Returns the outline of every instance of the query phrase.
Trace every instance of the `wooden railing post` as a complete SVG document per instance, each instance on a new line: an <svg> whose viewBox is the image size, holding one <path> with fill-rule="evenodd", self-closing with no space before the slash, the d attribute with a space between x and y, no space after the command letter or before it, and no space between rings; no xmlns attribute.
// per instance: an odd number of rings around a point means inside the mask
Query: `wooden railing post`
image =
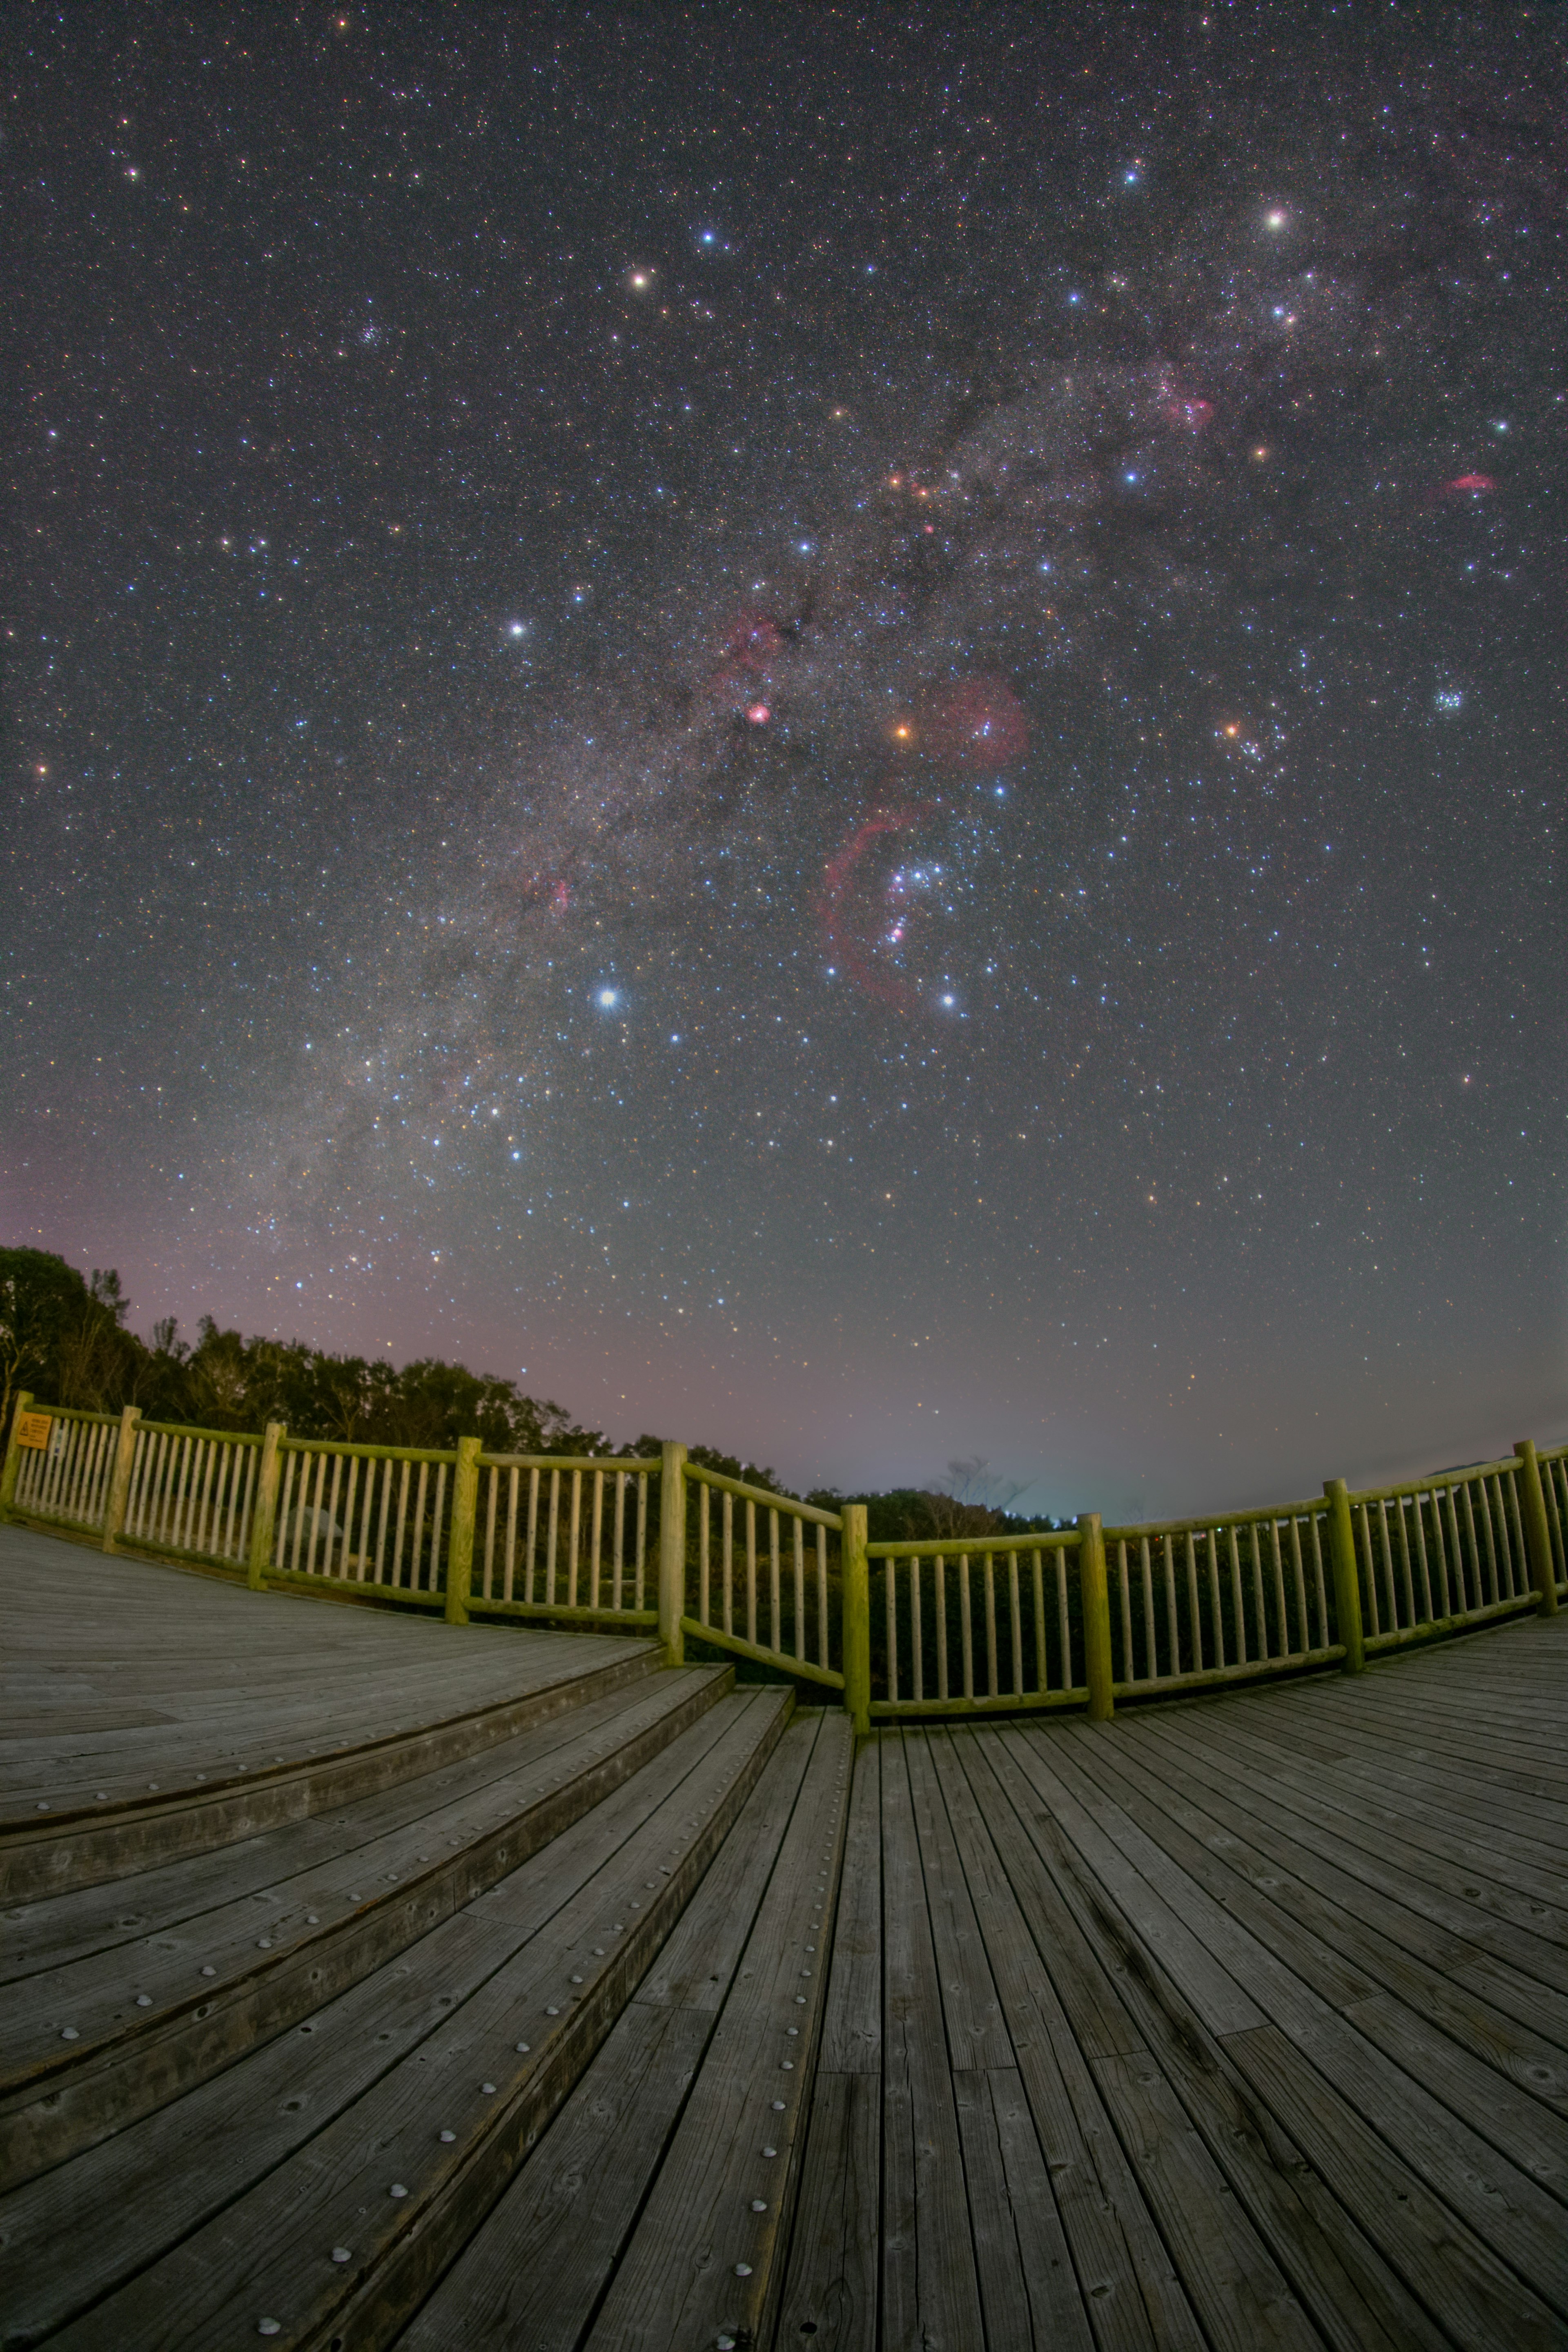
<svg viewBox="0 0 1568 2352"><path fill-rule="evenodd" d="M101 1549L105 1554L113 1554L125 1520L141 1409L133 1405L123 1408L108 1497Z"/></svg>
<svg viewBox="0 0 1568 2352"><path fill-rule="evenodd" d="M660 1517L658 1594L658 1636L667 1665L678 1665L685 1662L682 1621L685 1610L687 1519L686 1447L678 1442L666 1441L662 1444L659 1507Z"/></svg>
<svg viewBox="0 0 1568 2352"><path fill-rule="evenodd" d="M1359 1673L1365 1669L1365 1658L1357 1562L1347 1484L1342 1477L1323 1481L1323 1491L1327 1499L1331 1557L1338 1636L1344 1648L1343 1672Z"/></svg>
<svg viewBox="0 0 1568 2352"><path fill-rule="evenodd" d="M868 1510L866 1505L845 1503L841 1512L841 1650L845 1703L857 1735L868 1734L870 1727L870 1615L868 1544Z"/></svg>
<svg viewBox="0 0 1568 2352"><path fill-rule="evenodd" d="M1554 1562L1536 1448L1532 1440L1516 1441L1513 1449L1521 1463L1518 1476L1528 1554L1538 1597L1538 1613L1545 1617L1556 1613L1558 1607Z"/></svg>
<svg viewBox="0 0 1568 2352"><path fill-rule="evenodd" d="M17 1431L22 1416L30 1407L33 1401L31 1391L21 1391L15 1395L7 1447L3 1467L0 1471L0 1520L8 1519L12 1515L22 1452L18 1443Z"/></svg>
<svg viewBox="0 0 1568 2352"><path fill-rule="evenodd" d="M254 1590L262 1590L272 1549L280 1471L279 1442L286 1433L285 1425L270 1423L265 1428L256 1491L252 1507L247 1566L247 1585Z"/></svg>
<svg viewBox="0 0 1568 2352"><path fill-rule="evenodd" d="M483 1442L477 1436L458 1438L448 1538L445 1591L445 1617L447 1624L468 1624L479 1479L479 1459Z"/></svg>
<svg viewBox="0 0 1568 2352"><path fill-rule="evenodd" d="M1092 1722L1110 1721L1114 1712L1112 1664L1107 1568L1100 1513L1079 1514L1076 1522L1081 1538L1079 1549L1079 1585L1086 1679L1089 1694L1088 1716Z"/></svg>

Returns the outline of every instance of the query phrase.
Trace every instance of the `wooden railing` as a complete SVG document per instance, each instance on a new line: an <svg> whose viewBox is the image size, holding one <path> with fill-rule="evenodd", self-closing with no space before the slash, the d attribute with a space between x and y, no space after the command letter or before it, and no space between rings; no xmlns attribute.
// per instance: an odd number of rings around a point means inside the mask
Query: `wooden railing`
<svg viewBox="0 0 1568 2352"><path fill-rule="evenodd" d="M1568 1448L1520 1442L1511 1456L1371 1490L1328 1480L1321 1497L1247 1511L1105 1529L1095 1513L1052 1531L868 1542L866 1505L827 1510L709 1470L671 1442L658 1458L490 1455L473 1436L450 1450L400 1448L199 1429L50 1407L19 1398L0 1478L0 1515L246 1577L433 1611L459 1624L475 1613L656 1633L667 1660L679 1661L688 1641L840 1695L860 1730L879 1719L980 1716L1079 1706L1101 1721L1121 1702L1336 1664L1354 1673L1375 1654L1568 1601Z"/></svg>

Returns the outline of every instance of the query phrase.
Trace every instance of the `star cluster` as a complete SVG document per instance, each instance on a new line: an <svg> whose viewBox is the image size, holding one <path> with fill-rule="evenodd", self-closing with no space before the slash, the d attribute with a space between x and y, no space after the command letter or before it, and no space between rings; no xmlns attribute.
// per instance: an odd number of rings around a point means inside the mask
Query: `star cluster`
<svg viewBox="0 0 1568 2352"><path fill-rule="evenodd" d="M1568 82L1561 26L1529 8L1405 22L1325 12L984 12L518 14L100 12L36 24L15 52L1 155L12 220L5 605L12 791L4 1168L12 1237L122 1268L143 1320L169 1312L519 1373L619 1435L668 1425L819 1483L929 1481L950 1454L985 1454L1041 1508L1177 1509L1482 1451L1563 1421L1563 639L1568 432L1563 268Z"/></svg>

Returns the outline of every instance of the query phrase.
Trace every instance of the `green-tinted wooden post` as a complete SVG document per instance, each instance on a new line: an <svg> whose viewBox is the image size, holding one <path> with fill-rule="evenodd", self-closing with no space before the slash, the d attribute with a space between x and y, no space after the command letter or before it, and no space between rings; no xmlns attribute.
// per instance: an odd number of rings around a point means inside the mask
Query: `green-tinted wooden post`
<svg viewBox="0 0 1568 2352"><path fill-rule="evenodd" d="M845 1503L841 1515L841 1651L845 1686L845 1704L857 1735L868 1734L870 1727L870 1614L867 1506Z"/></svg>
<svg viewBox="0 0 1568 2352"><path fill-rule="evenodd" d="M1345 1649L1343 1670L1351 1674L1364 1671L1365 1664L1359 1580L1348 1488L1343 1477L1323 1482L1323 1491L1327 1499L1331 1557L1338 1634Z"/></svg>
<svg viewBox="0 0 1568 2352"><path fill-rule="evenodd" d="M1108 1581L1101 1514L1079 1514L1076 1522L1081 1539L1079 1549L1079 1581L1086 1681L1089 1692L1089 1718L1097 1723L1110 1720L1114 1712L1113 1678Z"/></svg>
<svg viewBox="0 0 1568 2352"><path fill-rule="evenodd" d="M12 1515L16 1487L19 1472L21 1453L16 1433L21 1416L32 1406L32 1392L22 1391L15 1396L9 1438L4 1465L0 1471L0 1519L8 1519Z"/></svg>
<svg viewBox="0 0 1568 2352"><path fill-rule="evenodd" d="M280 1473L279 1444L286 1432L284 1424L266 1424L255 1496L252 1506L247 1581L252 1590L262 1590L272 1550Z"/></svg>
<svg viewBox="0 0 1568 2352"><path fill-rule="evenodd" d="M658 1592L658 1637L667 1664L679 1665L684 1662L684 1637L681 1621L685 1613L687 1524L687 1447L678 1442L665 1441L662 1445L659 1507L660 1518Z"/></svg>
<svg viewBox="0 0 1568 2352"><path fill-rule="evenodd" d="M446 1575L445 1618L449 1624L468 1624L479 1479L479 1458L483 1443L477 1435L458 1438Z"/></svg>
<svg viewBox="0 0 1568 2352"><path fill-rule="evenodd" d="M1513 1449L1520 1461L1518 1478L1526 1541L1533 1580L1538 1595L1538 1613L1543 1616L1555 1614L1558 1608L1554 1560L1536 1449L1532 1440L1516 1441Z"/></svg>
<svg viewBox="0 0 1568 2352"><path fill-rule="evenodd" d="M122 1410L114 1464L111 1475L101 1548L105 1554L113 1554L125 1520L141 1408L129 1405Z"/></svg>

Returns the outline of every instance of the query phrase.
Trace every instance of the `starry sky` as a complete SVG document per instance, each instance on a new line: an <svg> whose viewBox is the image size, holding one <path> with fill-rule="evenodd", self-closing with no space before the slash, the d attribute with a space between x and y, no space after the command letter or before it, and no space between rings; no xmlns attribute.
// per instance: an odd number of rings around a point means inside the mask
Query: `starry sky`
<svg viewBox="0 0 1568 2352"><path fill-rule="evenodd" d="M1564 531L1568 520L1568 11L1487 8L79 7L5 13L4 59L5 919L0 933L0 1208L5 1238L121 1269L141 1330L168 1313L402 1360L431 1351L512 1377L620 1439L651 1429L765 1460L799 1486L925 1484L973 1455L1042 1509L1153 1517L1431 1467L1568 1433L1564 1302Z"/></svg>

